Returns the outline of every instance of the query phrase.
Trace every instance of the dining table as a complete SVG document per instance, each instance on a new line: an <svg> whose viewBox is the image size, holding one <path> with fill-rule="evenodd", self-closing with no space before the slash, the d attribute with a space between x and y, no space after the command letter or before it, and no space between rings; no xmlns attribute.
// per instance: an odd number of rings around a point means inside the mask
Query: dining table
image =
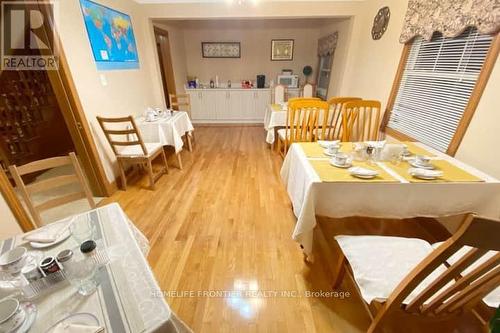
<svg viewBox="0 0 500 333"><path fill-rule="evenodd" d="M419 142L403 142L411 154L428 156L435 167L443 172L443 176L433 180L424 180L415 178L408 173L410 166L406 159L390 161L377 160L363 161L354 161L353 165L372 169L378 171L378 176L372 179L364 179L353 177L347 169L336 167L330 164L331 157L327 156L324 149L318 142L292 143L284 161L281 171L281 178L292 204L294 214L297 219L292 238L302 246L304 254L312 258L313 236L317 216L340 218L359 216L364 217L402 219L420 217L440 218L473 212L487 217L498 218L500 214L500 181L469 165ZM339 152L353 155L354 143L343 142Z"/></svg>
<svg viewBox="0 0 500 333"><path fill-rule="evenodd" d="M286 126L287 116L287 108L286 104L269 104L266 109L264 120L264 127L267 133L266 136L266 142L272 145L275 141L276 134L276 130L282 127Z"/></svg>
<svg viewBox="0 0 500 333"><path fill-rule="evenodd" d="M96 318L105 331L118 333L127 332L192 332L169 307L146 259L147 250L149 245L146 238L131 222L118 203L112 203L87 212L69 217L54 223L69 224L85 220L90 222L94 230L94 240L109 259L108 263L99 269L96 276L99 286L95 292L87 296L81 296L71 284L64 280L45 292L25 301L22 297L21 302L28 301L35 305L37 313L36 319L29 332L50 332L59 321L73 314L85 314ZM25 247L33 255L42 253L43 257L53 256L65 249L79 250L79 243L71 236L60 243L49 248L35 249L30 247L30 243L25 240L26 234L20 234L12 238L0 241L0 255L18 246ZM30 233L40 232L39 228Z"/></svg>
<svg viewBox="0 0 500 333"><path fill-rule="evenodd" d="M188 150L192 152L192 141L191 143L194 128L187 112L183 111L173 111L170 113L164 112L163 115L155 117L153 120L148 120L147 117L141 116L136 118L136 124L141 134L143 141L149 143L160 143L164 146L173 146L176 153L180 168L182 168L182 162L180 156L180 152L183 150L184 144L182 137L186 135L186 139L188 146Z"/></svg>

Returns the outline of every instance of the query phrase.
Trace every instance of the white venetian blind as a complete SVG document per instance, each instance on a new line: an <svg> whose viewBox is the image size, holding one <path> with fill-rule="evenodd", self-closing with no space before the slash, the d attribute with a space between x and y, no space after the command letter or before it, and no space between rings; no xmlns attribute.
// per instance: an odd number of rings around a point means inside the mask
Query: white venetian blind
<svg viewBox="0 0 500 333"><path fill-rule="evenodd" d="M425 41L420 37L416 37L412 44L411 48L388 125L389 127L441 151L446 151L454 135L474 88L492 41L492 36L479 34L475 29L469 28L460 35L454 38L444 38L440 33L435 33L431 41Z"/></svg>

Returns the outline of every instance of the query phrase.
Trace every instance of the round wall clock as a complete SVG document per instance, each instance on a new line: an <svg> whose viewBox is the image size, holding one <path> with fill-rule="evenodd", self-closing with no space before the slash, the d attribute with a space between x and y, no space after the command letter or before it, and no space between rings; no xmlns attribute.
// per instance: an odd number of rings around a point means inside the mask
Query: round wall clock
<svg viewBox="0 0 500 333"><path fill-rule="evenodd" d="M372 30L372 37L375 41L376 40L380 39L385 32L386 31L390 16L390 11L388 6L387 8L387 6L380 9L374 19Z"/></svg>

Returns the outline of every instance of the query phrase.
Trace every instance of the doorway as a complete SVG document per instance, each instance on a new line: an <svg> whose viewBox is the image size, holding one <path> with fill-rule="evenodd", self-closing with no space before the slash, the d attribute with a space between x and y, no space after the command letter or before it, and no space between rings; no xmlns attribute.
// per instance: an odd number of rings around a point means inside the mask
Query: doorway
<svg viewBox="0 0 500 333"><path fill-rule="evenodd" d="M47 18L37 30L37 36L47 47L39 50L32 50L38 55L51 56L56 53L59 63L58 70L0 71L0 192L24 232L33 228L33 224L15 192L6 170L10 164L22 165L37 160L55 156L65 155L75 150L95 196L107 196L113 193L114 187L107 179L86 118L75 87L64 52L61 48L54 52L54 45L60 44L50 9L44 2L32 2L24 6L38 10Z"/></svg>
<svg viewBox="0 0 500 333"><path fill-rule="evenodd" d="M168 32L155 26L154 27L155 40L156 44L162 81L163 90L167 107L171 108L169 94L176 94L174 75L171 55L170 48L170 43L169 39Z"/></svg>

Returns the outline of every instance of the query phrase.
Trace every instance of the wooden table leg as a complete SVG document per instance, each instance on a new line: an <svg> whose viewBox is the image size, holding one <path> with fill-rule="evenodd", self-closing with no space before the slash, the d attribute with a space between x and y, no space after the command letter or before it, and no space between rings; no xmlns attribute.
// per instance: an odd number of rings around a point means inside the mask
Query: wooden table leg
<svg viewBox="0 0 500 333"><path fill-rule="evenodd" d="M181 169L182 171L183 168L181 156L180 152L178 153L176 153L177 158L178 162L179 169Z"/></svg>
<svg viewBox="0 0 500 333"><path fill-rule="evenodd" d="M187 140L188 146L189 153L190 152L194 151L193 150L192 148L191 135L190 133L186 133L186 135L185 135Z"/></svg>

